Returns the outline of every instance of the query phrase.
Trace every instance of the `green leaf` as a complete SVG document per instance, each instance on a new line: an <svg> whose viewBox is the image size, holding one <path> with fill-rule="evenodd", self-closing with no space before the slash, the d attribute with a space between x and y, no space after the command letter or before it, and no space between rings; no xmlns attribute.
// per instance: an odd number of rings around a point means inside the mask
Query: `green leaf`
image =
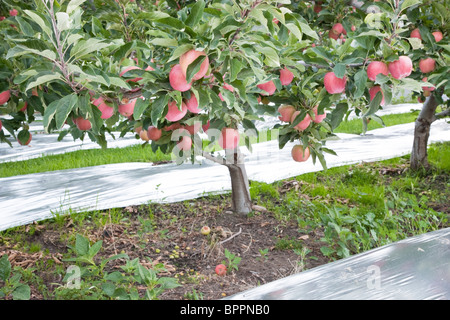
<svg viewBox="0 0 450 320"><path fill-rule="evenodd" d="M368 107L368 109L363 115L364 118L373 114L378 110L382 100L383 96L381 92L379 91L374 98L370 103Z"/></svg>
<svg viewBox="0 0 450 320"><path fill-rule="evenodd" d="M163 113L164 110L168 103L168 95L163 95L154 100L152 104L151 115L152 126L157 126L157 123Z"/></svg>
<svg viewBox="0 0 450 320"><path fill-rule="evenodd" d="M341 63L337 63L333 69L334 74L335 72L336 77L340 78L341 80L345 75L346 69L346 65Z"/></svg>
<svg viewBox="0 0 450 320"><path fill-rule="evenodd" d="M150 43L157 46L168 47L178 47L178 42L176 39L168 38L155 38L151 40Z"/></svg>
<svg viewBox="0 0 450 320"><path fill-rule="evenodd" d="M72 111L74 106L78 103L78 98L76 94L71 94L60 99L56 107L55 119L56 123L56 127L57 129L61 129L65 122L68 116Z"/></svg>
<svg viewBox="0 0 450 320"><path fill-rule="evenodd" d="M362 69L356 73L354 77L355 87L354 98L360 98L364 94L366 87L367 79L368 79L366 70Z"/></svg>
<svg viewBox="0 0 450 320"><path fill-rule="evenodd" d="M86 255L89 253L89 249L90 245L89 240L77 233L76 238L75 248L77 255L81 256Z"/></svg>
<svg viewBox="0 0 450 320"><path fill-rule="evenodd" d="M12 292L12 296L14 300L28 300L30 299L31 291L29 286L24 284L22 284L15 288L16 289Z"/></svg>
<svg viewBox="0 0 450 320"><path fill-rule="evenodd" d="M71 0L68 5L66 11L69 15L75 10L82 4L87 0Z"/></svg>
<svg viewBox="0 0 450 320"><path fill-rule="evenodd" d="M134 109L133 114L133 118L137 120L138 119L140 119L145 110L149 107L149 100L137 99Z"/></svg>
<svg viewBox="0 0 450 320"><path fill-rule="evenodd" d="M300 27L302 32L308 36L313 38L317 40L319 40L319 38L317 34L314 30L312 30L308 24L301 22L299 22Z"/></svg>
<svg viewBox="0 0 450 320"><path fill-rule="evenodd" d="M100 240L95 243L89 248L89 257L91 258L95 257L95 256L100 250L102 246L103 242L104 241Z"/></svg>
<svg viewBox="0 0 450 320"><path fill-rule="evenodd" d="M415 5L422 3L422 0L404 0L401 6L401 10L399 11L403 11L408 8Z"/></svg>
<svg viewBox="0 0 450 320"><path fill-rule="evenodd" d="M93 52L103 49L112 45L114 43L106 43L99 39L94 38L90 38L87 40L80 40L71 50L70 55L70 59L79 59Z"/></svg>
<svg viewBox="0 0 450 320"><path fill-rule="evenodd" d="M8 257L5 253L0 260L0 280L5 281L10 277L11 271L11 265L8 259Z"/></svg>
<svg viewBox="0 0 450 320"><path fill-rule="evenodd" d="M280 67L280 63L278 54L277 53L273 48L267 47L258 47L257 50L265 56L264 62L267 66L272 67Z"/></svg>
<svg viewBox="0 0 450 320"><path fill-rule="evenodd" d="M32 20L33 21L39 25L43 31L47 34L49 38L52 38L52 34L53 34L50 27L46 24L43 18L34 12L29 10L24 10L24 13L28 15Z"/></svg>
<svg viewBox="0 0 450 320"><path fill-rule="evenodd" d="M27 91L33 88L42 84L44 84L57 80L63 80L62 75L58 73L54 73L52 74L45 74L41 76L39 76L33 81L29 83L28 84L25 90L26 91Z"/></svg>
<svg viewBox="0 0 450 320"><path fill-rule="evenodd" d="M185 22L186 24L187 25L192 27L198 24L202 18L205 7L205 3L204 0L198 0L194 5L190 11L190 13L188 17Z"/></svg>
<svg viewBox="0 0 450 320"><path fill-rule="evenodd" d="M25 35L30 37L34 36L34 31L30 24L23 19L22 17L16 16L16 20L19 24L20 29L24 34Z"/></svg>
<svg viewBox="0 0 450 320"><path fill-rule="evenodd" d="M206 58L206 56L202 55L198 57L197 57L193 62L188 65L186 72L186 79L187 83L190 83L194 75L198 73L200 70L201 66L203 62Z"/></svg>
<svg viewBox="0 0 450 320"><path fill-rule="evenodd" d="M44 112L43 123L44 131L47 133L49 133L49 127L52 120L56 112L57 107L59 100L55 101L54 101L47 106Z"/></svg>
<svg viewBox="0 0 450 320"><path fill-rule="evenodd" d="M348 109L348 105L344 103L340 103L342 104L338 104L334 110L332 111L331 118L331 125L333 130L337 128L342 121L343 118Z"/></svg>

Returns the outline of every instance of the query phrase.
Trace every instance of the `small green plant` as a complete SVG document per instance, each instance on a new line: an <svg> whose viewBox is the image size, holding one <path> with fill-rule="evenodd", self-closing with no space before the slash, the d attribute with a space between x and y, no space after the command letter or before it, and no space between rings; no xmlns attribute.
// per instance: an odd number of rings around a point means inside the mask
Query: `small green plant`
<svg viewBox="0 0 450 320"><path fill-rule="evenodd" d="M264 261L268 259L268 254L269 248L265 248L267 249L259 249L259 252L261 256L257 259L265 260Z"/></svg>
<svg viewBox="0 0 450 320"><path fill-rule="evenodd" d="M63 280L67 282L74 278L73 269L78 270L77 286L62 286L57 289L56 297L64 299L94 299L137 300L142 298L147 299L154 300L167 289L171 289L179 286L176 279L167 277L158 277L158 273L166 271L162 264L158 264L154 265L150 262L153 267L152 269L148 269L139 262L139 258L130 261L128 255L121 253L102 260L96 264L95 257L102 247L102 241L98 241L91 245L89 240L78 234L76 236L75 245L70 247L77 256L73 258L64 259L64 261L69 261L77 264L76 268L69 268ZM106 272L105 267L111 260L125 259L125 265L120 266L122 271ZM145 292L141 295L138 288L145 288Z"/></svg>
<svg viewBox="0 0 450 320"><path fill-rule="evenodd" d="M7 255L3 255L0 259L0 298L7 298L11 296L13 300L29 300L31 291L28 285L24 284L20 281L22 275L19 273L13 272L10 262Z"/></svg>
<svg viewBox="0 0 450 320"><path fill-rule="evenodd" d="M188 300L203 300L203 294L204 293L198 292L194 289L190 292L185 293L184 298L186 298Z"/></svg>
<svg viewBox="0 0 450 320"><path fill-rule="evenodd" d="M241 261L241 258L232 253L227 249L225 249L224 254L227 260L222 261L223 264L227 266L227 270L233 270L233 269L237 271L238 270L238 266Z"/></svg>

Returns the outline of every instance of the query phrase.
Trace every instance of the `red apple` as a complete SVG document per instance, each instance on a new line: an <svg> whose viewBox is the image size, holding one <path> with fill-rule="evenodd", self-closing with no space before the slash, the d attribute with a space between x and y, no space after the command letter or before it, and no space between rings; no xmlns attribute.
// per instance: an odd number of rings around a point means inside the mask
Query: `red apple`
<svg viewBox="0 0 450 320"><path fill-rule="evenodd" d="M306 114L305 118L298 123L294 128L295 129L299 131L304 131L309 126L311 122L311 116L310 118L309 114ZM291 119L291 123L293 123L294 122L296 117L300 114L300 111L295 111L292 115Z"/></svg>
<svg viewBox="0 0 450 320"><path fill-rule="evenodd" d="M218 142L220 146L224 149L235 149L239 144L240 137L237 129L229 128L223 128Z"/></svg>
<svg viewBox="0 0 450 320"><path fill-rule="evenodd" d="M417 38L421 40L422 40L422 38L420 32L418 28L417 28L413 30L412 31L410 35L410 38Z"/></svg>
<svg viewBox="0 0 450 320"><path fill-rule="evenodd" d="M186 104L182 101L181 109L180 111L178 107L176 101L172 100L174 101L169 102L168 107L168 112L165 118L169 121L174 122L178 121L183 118L186 114L188 109L187 108Z"/></svg>
<svg viewBox="0 0 450 320"><path fill-rule="evenodd" d="M7 90L1 93L0 94L0 105L1 105L7 102L10 98L11 94L10 95L10 90Z"/></svg>
<svg viewBox="0 0 450 320"><path fill-rule="evenodd" d="M225 276L227 272L227 268L224 264L220 264L216 266L215 271L217 275L221 276Z"/></svg>
<svg viewBox="0 0 450 320"><path fill-rule="evenodd" d="M438 31L434 31L436 32L432 32L432 34L434 37L436 42L440 42L443 38L443 36L442 32Z"/></svg>
<svg viewBox="0 0 450 320"><path fill-rule="evenodd" d="M201 122L196 122L192 125L184 125L184 128L192 135L193 135L200 131L201 126Z"/></svg>
<svg viewBox="0 0 450 320"><path fill-rule="evenodd" d="M381 73L382 74L386 76L388 76L389 72L388 67L384 62L378 61L373 61L368 65L367 72L368 77L371 81L375 81L376 80L376 76Z"/></svg>
<svg viewBox="0 0 450 320"><path fill-rule="evenodd" d="M136 99L132 99L134 100L131 100L127 103L123 104L119 104L118 108L118 112L122 115L126 117L129 117L133 115L134 110L136 102Z"/></svg>
<svg viewBox="0 0 450 320"><path fill-rule="evenodd" d="M192 50L188 51L182 55L179 59L180 66L184 76L186 77L186 74L188 66L200 56L206 56L200 67L200 69L192 78L193 81L199 80L205 76L208 70L209 66L209 61L208 57L205 52L192 49Z"/></svg>
<svg viewBox="0 0 450 320"><path fill-rule="evenodd" d="M354 25L351 26L351 31L354 31L352 32L356 31L356 26Z"/></svg>
<svg viewBox="0 0 450 320"><path fill-rule="evenodd" d="M158 127L150 126L149 126L147 131L147 135L150 141L151 140L156 141L160 139L162 135L162 130L157 128Z"/></svg>
<svg viewBox="0 0 450 320"><path fill-rule="evenodd" d="M10 10L9 12L11 16L17 16L18 15L18 11L15 9Z"/></svg>
<svg viewBox="0 0 450 320"><path fill-rule="evenodd" d="M296 145L292 148L291 153L291 155L294 161L299 162L303 162L307 161L310 156L310 152L309 147L308 147L304 149L302 145Z"/></svg>
<svg viewBox="0 0 450 320"><path fill-rule="evenodd" d="M290 105L282 105L278 108L278 112L282 115L278 117L280 118L279 119L284 122L290 122L292 117L292 115L296 110L294 106Z"/></svg>
<svg viewBox="0 0 450 320"><path fill-rule="evenodd" d="M288 85L293 81L294 75L292 72L285 67L285 68L280 70L280 81L282 85Z"/></svg>
<svg viewBox="0 0 450 320"><path fill-rule="evenodd" d="M187 109L191 112L196 114L200 112L202 110L198 108L199 105L196 96L192 92L191 95L190 99L185 102Z"/></svg>
<svg viewBox="0 0 450 320"><path fill-rule="evenodd" d="M145 141L149 141L149 139L147 131L143 130L142 129L139 133L140 138Z"/></svg>
<svg viewBox="0 0 450 320"><path fill-rule="evenodd" d="M205 132L206 133L209 128L210 124L210 120L208 120L208 122L206 124L202 125L202 129L204 133Z"/></svg>
<svg viewBox="0 0 450 320"><path fill-rule="evenodd" d="M329 94L333 94L340 93L344 92L347 80L345 75L342 79L335 76L334 72L329 72L325 75L324 80L324 84L325 88Z"/></svg>
<svg viewBox="0 0 450 320"><path fill-rule="evenodd" d="M180 140L177 144L178 149L182 151L187 151L191 149L192 144L192 140L190 136L186 135L182 135ZM185 129L181 129L179 130L183 130L187 131Z"/></svg>
<svg viewBox="0 0 450 320"><path fill-rule="evenodd" d="M400 56L398 60L392 62L388 64L388 69L392 76L396 79L401 79L406 77L410 75L412 71L413 67L412 61L409 57L405 56Z"/></svg>
<svg viewBox="0 0 450 320"><path fill-rule="evenodd" d="M24 105L20 110L20 111L25 112L27 108L27 102L25 102Z"/></svg>
<svg viewBox="0 0 450 320"><path fill-rule="evenodd" d="M311 120L315 123L320 123L326 118L326 114L325 110L323 110L323 114L318 115L318 106L315 106L313 109L313 111L315 115L314 119Z"/></svg>
<svg viewBox="0 0 450 320"><path fill-rule="evenodd" d="M427 58L425 59L421 59L419 63L419 67L422 73L427 73L431 72L435 70L435 60L431 58Z"/></svg>
<svg viewBox="0 0 450 320"><path fill-rule="evenodd" d="M186 78L182 71L180 64L176 64L171 70L169 74L169 80L171 87L175 90L176 90L183 92L188 91L191 87L191 83L187 83Z"/></svg>
<svg viewBox="0 0 450 320"><path fill-rule="evenodd" d="M378 92L381 92L382 96L382 99L380 105L383 106L384 106L385 103L384 94L381 89L381 87L377 85L378 86L373 86L373 87L369 89L370 100L372 101L375 97Z"/></svg>
<svg viewBox="0 0 450 320"><path fill-rule="evenodd" d="M258 88L264 91L269 95L271 95L275 93L276 89L276 87L273 81L268 81L268 82L261 84L257 85ZM267 94L262 94L265 95Z"/></svg>
<svg viewBox="0 0 450 320"><path fill-rule="evenodd" d="M90 121L87 119L82 118L81 116L75 119L74 120L74 121L78 129L82 131L90 130L92 126Z"/></svg>

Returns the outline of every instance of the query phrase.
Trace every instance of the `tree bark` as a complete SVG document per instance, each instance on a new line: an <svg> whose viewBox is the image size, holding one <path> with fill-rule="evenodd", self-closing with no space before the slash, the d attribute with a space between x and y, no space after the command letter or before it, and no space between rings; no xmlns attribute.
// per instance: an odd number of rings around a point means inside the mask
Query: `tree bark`
<svg viewBox="0 0 450 320"><path fill-rule="evenodd" d="M423 168L428 169L429 167L427 150L429 134L430 134L430 127L433 122L437 119L435 115L436 109L438 105L437 99L436 99L433 94L427 98L419 115L415 122L414 140L410 160L410 165L411 169L416 170Z"/></svg>
<svg viewBox="0 0 450 320"><path fill-rule="evenodd" d="M232 190L232 211L238 214L246 215L253 211L252 208L252 203L249 188L249 183L247 173L246 173L244 157L238 148L235 150L227 150L225 158L219 158L211 155L205 152L202 154L206 158L219 164L226 166L228 169L230 174Z"/></svg>

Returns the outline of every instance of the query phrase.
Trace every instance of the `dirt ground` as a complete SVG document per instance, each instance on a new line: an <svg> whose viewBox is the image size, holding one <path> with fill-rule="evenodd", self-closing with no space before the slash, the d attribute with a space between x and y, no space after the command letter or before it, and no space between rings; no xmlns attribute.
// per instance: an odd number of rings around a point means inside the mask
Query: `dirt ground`
<svg viewBox="0 0 450 320"><path fill-rule="evenodd" d="M95 258L99 260L120 253L125 253L132 259L138 257L143 265L150 267L148 257L154 264L162 263L166 270L158 276L176 277L182 286L164 292L158 299L162 300L199 299L207 300L220 299L301 271L329 262L328 258L321 254L320 232L314 231L309 234L300 234L296 224L280 222L262 208L250 217L239 216L231 212L224 204L230 203L225 195L213 201L203 198L181 203L157 205L152 209L154 217L154 224L144 226L138 218L148 212L148 208L140 206L123 208L129 220L122 224L107 224L100 228L91 223L78 231L93 242L103 240L102 249ZM34 234L27 237L27 242L41 245L40 252L27 253L19 248L8 248L8 239L3 239L3 245L0 245L0 256L6 253L13 266L25 268L35 268L36 262L41 260L41 267L34 272L42 278L49 289L54 288L56 284L63 284L61 277L50 270L46 272L42 265L48 260L61 264L66 269L71 263L64 262L62 253L67 252L69 243L62 241L62 235L73 233L76 227L68 216L62 227L49 224L41 224L33 226ZM215 266L227 260L225 250L240 259L236 269L231 270L224 276L220 276L215 273ZM298 246L298 241L308 250L308 259L302 259L301 255L294 253L292 243ZM31 285L32 299L45 299L42 295ZM203 235L200 231L202 226L209 226L211 230L210 235ZM284 248L277 247L277 243L288 243Z"/></svg>

